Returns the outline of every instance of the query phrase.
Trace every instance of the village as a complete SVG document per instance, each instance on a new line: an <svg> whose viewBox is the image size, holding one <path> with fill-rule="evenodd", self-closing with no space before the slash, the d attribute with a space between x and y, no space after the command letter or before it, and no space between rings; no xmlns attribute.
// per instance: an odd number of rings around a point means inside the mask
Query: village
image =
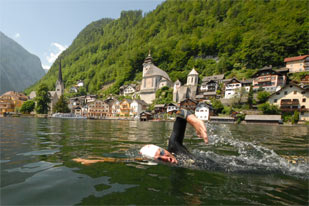
<svg viewBox="0 0 309 206"><path fill-rule="evenodd" d="M288 79L288 74L309 71L309 55L290 57L283 59L287 67L275 69L270 66L266 66L260 69L249 79L240 79L234 78L226 79L224 74L203 77L199 86L199 75L194 67L188 75L186 84L182 85L180 81L172 82L168 74L154 64L150 52L145 59L143 65L143 75L141 83L124 85L119 88L119 95L110 95L104 99L97 96L89 94L70 98L68 104L71 113L66 115L57 114L53 114L53 108L57 102L64 93L65 89L62 77L61 64L59 66L58 78L55 91L49 91L51 101L49 105L49 117L64 117L98 119L112 119L139 120L143 121L150 120L154 121L174 119L174 115L170 113L179 108L184 108L192 111L200 119L205 121L220 122L228 122L232 123L237 122L237 114L241 114L242 120L246 123L273 123L278 124L282 123L282 118L280 114L272 115L263 115L263 112L258 110L255 104L250 108L233 111L226 115L219 114L211 101L217 100L225 106L230 107L234 104L242 105L248 102L250 90L254 93L255 100L259 91L265 91L269 93L266 102L272 105L276 105L280 112L287 112L292 113L296 111L299 113L299 122L305 122L309 121L309 76L306 72L299 83ZM18 114L18 110L26 100L35 100L37 91L33 91L27 96L19 92L11 91L4 94L0 97L0 115ZM156 91L163 88L173 88L173 101L170 103L153 105L153 102L156 98ZM75 86L68 89L72 93L77 93L80 88L84 87L83 81L78 81Z"/></svg>

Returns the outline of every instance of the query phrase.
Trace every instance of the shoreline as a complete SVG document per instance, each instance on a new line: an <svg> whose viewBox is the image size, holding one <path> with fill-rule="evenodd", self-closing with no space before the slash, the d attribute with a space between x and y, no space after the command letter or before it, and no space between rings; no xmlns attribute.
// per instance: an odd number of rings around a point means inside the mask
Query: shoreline
<svg viewBox="0 0 309 206"><path fill-rule="evenodd" d="M119 117L115 118L104 118L100 119L98 118L67 118L51 117L50 115L44 114L39 114L41 115L35 114L17 114L13 115L5 116L0 116L0 118L49 118L60 119L89 120L109 120L128 121L136 121L140 122L140 120L139 119L129 118L128 117L122 118ZM281 124L277 123L267 123L261 122L247 123L243 121L239 123L238 123L235 121L231 122L219 121L207 121L203 120L203 122L207 123L218 124L231 124L250 125L268 125L287 126L309 126L305 121L300 121L296 124L286 123ZM155 119L153 120L149 120L145 122L174 122L174 120Z"/></svg>

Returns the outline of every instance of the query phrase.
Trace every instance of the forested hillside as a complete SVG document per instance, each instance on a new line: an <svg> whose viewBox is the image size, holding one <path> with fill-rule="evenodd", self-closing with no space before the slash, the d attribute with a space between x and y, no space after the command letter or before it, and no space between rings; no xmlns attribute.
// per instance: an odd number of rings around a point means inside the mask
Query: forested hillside
<svg viewBox="0 0 309 206"><path fill-rule="evenodd" d="M37 81L40 80L45 73L41 65L40 59L36 56L30 53L26 50L23 47L0 31L0 95L8 91L14 90L15 91L22 91L33 84Z"/></svg>
<svg viewBox="0 0 309 206"><path fill-rule="evenodd" d="M104 19L91 23L79 34L68 49L61 54L48 73L40 82L45 82L52 90L56 81L59 58L62 58L63 77L66 89L79 80L84 80L88 93L98 93L104 85L108 92L117 92L119 87L126 81L141 80L142 64L150 49L156 65L167 72L174 82L178 77L183 83L189 70L194 66L201 76L223 73L240 77L247 77L256 70L266 65L272 65L276 67L284 66L283 58L309 53L308 32L309 25L308 16L308 1L296 0L242 0L236 1L226 0L190 1L170 0L159 5L153 12L143 15L141 11L123 11L120 18L116 20ZM36 85L26 90L29 92L38 87ZM109 89L106 85L111 85Z"/></svg>

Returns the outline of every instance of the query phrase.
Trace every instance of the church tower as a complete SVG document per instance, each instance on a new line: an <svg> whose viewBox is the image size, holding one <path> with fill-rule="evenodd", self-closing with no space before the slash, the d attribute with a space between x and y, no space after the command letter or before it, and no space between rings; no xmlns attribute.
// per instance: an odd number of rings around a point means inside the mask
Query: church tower
<svg viewBox="0 0 309 206"><path fill-rule="evenodd" d="M61 64L61 60L60 58L59 68L58 79L56 83L56 92L59 99L60 97L60 96L64 94L64 84L62 78Z"/></svg>
<svg viewBox="0 0 309 206"><path fill-rule="evenodd" d="M153 64L153 60L150 53L150 49L149 52L148 56L145 58L143 65L143 77L144 75L149 69L151 64Z"/></svg>
<svg viewBox="0 0 309 206"><path fill-rule="evenodd" d="M197 86L198 84L198 75L197 71L193 68L189 74L188 73L187 80L187 85L190 86Z"/></svg>

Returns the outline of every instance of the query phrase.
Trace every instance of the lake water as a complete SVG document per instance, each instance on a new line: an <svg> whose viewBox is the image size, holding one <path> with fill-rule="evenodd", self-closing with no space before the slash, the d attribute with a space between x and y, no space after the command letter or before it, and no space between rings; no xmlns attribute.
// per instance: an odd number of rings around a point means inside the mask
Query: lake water
<svg viewBox="0 0 309 206"><path fill-rule="evenodd" d="M173 122L148 122L96 120L45 119L35 118L0 118L1 136L0 164L1 168L1 205L106 205L110 204L141 205L172 205L179 204L190 205L194 204L221 205L308 205L309 155L309 126L235 125L229 124L207 124L209 140L208 145L196 137L192 127L188 126L184 143L191 152L200 158L210 159L218 164L221 169L190 165L172 166L162 163L157 163L140 160L138 150L145 144L151 143L167 148L167 142L172 130ZM74 158L95 158L102 157L108 158L109 162L102 162L89 165L84 165L73 161Z"/></svg>

